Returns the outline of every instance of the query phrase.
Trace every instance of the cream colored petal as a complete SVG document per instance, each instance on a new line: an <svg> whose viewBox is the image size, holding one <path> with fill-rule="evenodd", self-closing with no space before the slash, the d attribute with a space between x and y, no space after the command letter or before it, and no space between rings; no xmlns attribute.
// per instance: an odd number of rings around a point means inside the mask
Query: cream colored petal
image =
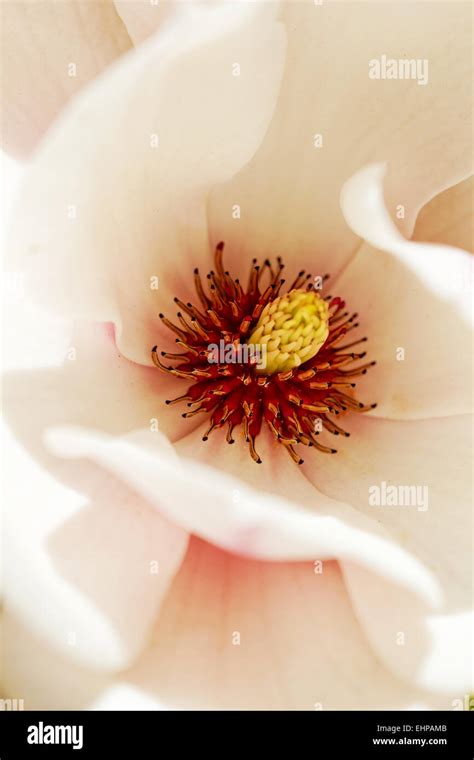
<svg viewBox="0 0 474 760"><path fill-rule="evenodd" d="M145 643L167 585L181 559L186 545L186 533L150 510L146 502L116 480L84 462L65 467L64 459L51 456L42 443L46 429L55 424L88 424L99 430L122 435L144 424L174 438L190 428L163 400L174 392L166 376L153 369L126 361L116 347L112 325L76 325L74 331L23 304L11 305L4 343L12 371L3 376L3 414L11 430L5 442L5 471L9 471L4 491L4 512L8 545L4 560L7 607L38 635L43 636L56 651L87 666L113 671L122 668L135 658Z"/></svg>
<svg viewBox="0 0 474 760"><path fill-rule="evenodd" d="M23 699L24 710L30 710L40 706L45 709L81 709L97 699L110 688L111 674L104 673L74 662L67 652L62 656L55 647L48 644L34 628L23 621L10 609L3 610L0 622L2 629L2 694L13 699Z"/></svg>
<svg viewBox="0 0 474 760"><path fill-rule="evenodd" d="M58 654L86 667L112 672L123 669L135 659L148 641L150 630L170 582L181 562L187 545L187 534L158 514L142 499L118 481L86 463L50 468L52 457L33 460L8 433L4 442L4 496L3 513L4 543L3 565L4 579L4 608L36 636L48 643Z"/></svg>
<svg viewBox="0 0 474 760"><path fill-rule="evenodd" d="M72 97L131 47L130 38L111 1L93 2L86 0L40 0L36 3L25 0L15 0L1 4L2 80L2 139L4 147L15 154L24 155L30 153L56 117Z"/></svg>
<svg viewBox="0 0 474 760"><path fill-rule="evenodd" d="M43 447L44 432L53 424L89 424L99 430L123 434L143 424L176 435L179 428L164 401L167 379L154 370L131 363L117 350L111 325L78 325L73 329L31 308L18 295L18 304L10 303L3 345L10 372L2 377L3 415L10 427L4 445L4 562L6 607L37 635L44 637L56 651L85 665L114 671L130 664L145 643L164 594L186 548L187 534L155 513L144 500L105 473L84 462L65 467L64 460L53 456Z"/></svg>
<svg viewBox="0 0 474 760"><path fill-rule="evenodd" d="M473 632L472 609L472 419L468 414L455 417L410 421L381 420L365 417L346 417L345 426L352 434L349 439L337 440L338 453L321 467L314 462L303 465L303 472L320 491L335 500L349 500L360 515L374 520L386 529L396 543L434 573L442 590L443 600L436 612L430 611L416 600L413 595L396 589L391 583L380 583L379 577L352 563L343 565L349 591L359 618L375 651L392 670L424 687L460 696L473 688L471 664Z"/></svg>
<svg viewBox="0 0 474 760"><path fill-rule="evenodd" d="M469 347L471 343L473 315L472 305L473 259L468 252L442 245L417 243L406 239L396 230L385 207L382 188L384 169L382 165L372 165L359 172L346 183L341 194L341 204L348 225L366 241L331 289L346 300L350 308L359 312L360 334L368 337L367 349L370 358L377 361L377 366L370 370L360 384L360 393L369 403L378 402L372 415L397 419L438 417L472 411L472 365Z"/></svg>
<svg viewBox="0 0 474 760"><path fill-rule="evenodd" d="M9 694L23 694L26 709L215 709L296 709L314 711L337 709L452 709L452 698L440 698L410 687L388 673L370 650L352 609L337 563L329 562L317 566L312 563L280 564L259 562L231 556L198 540L193 540L182 568L171 589L156 626L152 642L134 667L106 682L90 671L75 667L49 650L11 618L7 619L5 643L10 656L5 669L5 679Z"/></svg>
<svg viewBox="0 0 474 760"><path fill-rule="evenodd" d="M236 3L206 9L186 3L172 23L117 65L76 100L39 151L27 176L12 228L12 247L17 257L13 265L21 269L27 258L33 295L49 307L78 316L116 322L119 347L128 358L151 365L150 348L158 341L157 313L172 308L172 297L178 293L186 300L192 295L192 269L198 264L208 265L209 247L205 201L210 186L231 176L253 153L263 137L274 108L285 56L284 28L275 21L276 5ZM234 78L232 65L239 59L244 73Z"/></svg>
<svg viewBox="0 0 474 760"><path fill-rule="evenodd" d="M422 209L417 219L413 235L413 239L420 242L427 242L447 245L466 250L472 253L473 248L471 211L474 194L474 176L471 177L439 194Z"/></svg>
<svg viewBox="0 0 474 760"><path fill-rule="evenodd" d="M55 424L88 425L105 432L122 435L139 428L158 429L170 439L175 440L200 424L200 420L183 420L177 408L164 402L184 393L183 387L177 388L176 380L155 368L145 367L127 360L117 347L114 326L110 323L79 322L75 324L58 319L47 312L40 310L24 298L22 278L12 276L7 299L8 316L3 329L3 391L4 415L21 441L35 453L35 449L41 448L40 438L44 429ZM171 343L171 350L176 350L175 344Z"/></svg>
<svg viewBox="0 0 474 760"><path fill-rule="evenodd" d="M196 430L174 447L158 432L138 431L123 438L107 436L86 428L52 428L46 432L46 445L58 456L69 458L90 458L123 480L156 506L163 515L183 528L231 552L261 559L282 561L337 558L356 562L403 588L414 591L426 604L436 606L439 601L438 588L427 568L386 537L375 521L363 517L348 504L329 499L309 484L280 446L271 443L265 435L259 436L259 452L265 462L261 467L251 460L245 446L228 447L218 435L212 436L206 445L201 441L203 430Z"/></svg>
<svg viewBox="0 0 474 760"><path fill-rule="evenodd" d="M134 44L137 45L144 41L157 31L162 23L167 21L174 12L176 4L173 0L113 0L115 7L127 30Z"/></svg>
<svg viewBox="0 0 474 760"><path fill-rule="evenodd" d="M303 710L401 708L432 699L427 694L410 688L386 672L367 647L355 620L337 563L280 564L255 562L227 555L209 546L192 542L189 553L158 622L152 648L137 665L134 682L148 693L186 708L222 706L228 709L296 709Z"/></svg>
<svg viewBox="0 0 474 760"><path fill-rule="evenodd" d="M263 144L249 165L224 187L215 189L210 206L210 220L213 237L225 239L238 267L256 257L283 255L293 278L293 272L305 268L314 275L338 273L358 245L354 236L345 225L339 207L339 192L346 179L368 162L388 161L386 194L389 211L405 234L410 235L419 210L432 196L471 174L471 128L469 78L471 67L471 18L469 6L463 3L342 3L305 1L284 3L282 15L288 34L288 55L278 106ZM382 56L398 60L420 62L420 75L427 60L428 83L424 85L412 79L369 79L369 62ZM240 220L233 218L232 207L240 205ZM404 206L404 219L398 219L399 206Z"/></svg>

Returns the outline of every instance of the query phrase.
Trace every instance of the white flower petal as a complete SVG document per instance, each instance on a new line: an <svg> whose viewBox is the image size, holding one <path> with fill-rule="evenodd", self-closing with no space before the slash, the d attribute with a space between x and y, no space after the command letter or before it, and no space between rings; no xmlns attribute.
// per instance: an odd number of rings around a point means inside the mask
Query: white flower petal
<svg viewBox="0 0 474 760"><path fill-rule="evenodd" d="M416 709L422 706L434 709L451 709L452 699L436 697L411 687L391 675L373 655L354 615L337 563L325 562L317 573L312 563L264 563L233 556L194 539L162 610L150 645L136 664L117 678L104 683L88 671L81 671L55 656L11 621L7 621L5 640L11 656L4 671L8 694L23 694L26 708L155 709L291 709L312 710L349 709Z"/></svg>
<svg viewBox="0 0 474 760"><path fill-rule="evenodd" d="M41 431L53 425L89 425L100 431L123 435L139 428L158 429L172 440L176 440L193 429L193 421L183 419L179 411L164 402L183 392L182 388L177 391L174 379L156 369L131 362L122 355L117 347L113 325L96 323L77 323L73 326L53 319L40 319L37 309L30 312L23 308L10 313L15 315L7 332L11 346L10 364L15 371L9 372L3 377L3 399L5 416L18 437L34 455L41 452ZM196 419L194 427L200 424Z"/></svg>
<svg viewBox="0 0 474 760"><path fill-rule="evenodd" d="M338 441L338 454L326 461L324 467L303 465L304 473L322 492L333 499L350 501L359 514L376 521L387 530L397 545L419 561L435 575L442 590L443 601L436 613L419 604L412 594L402 591L352 563L343 567L351 596L360 619L375 650L391 669L426 688L455 693L474 687L471 670L472 608L472 420L469 415L409 422L375 419L367 417L347 418L346 426L352 437Z"/></svg>
<svg viewBox="0 0 474 760"><path fill-rule="evenodd" d="M168 19L176 10L180 4L170 0L113 0L116 9L127 29L129 35L135 45L139 44L155 33L162 23ZM189 3L193 0L187 0Z"/></svg>
<svg viewBox="0 0 474 760"><path fill-rule="evenodd" d="M63 654L79 663L101 670L116 671L130 665L145 645L162 600L185 552L188 535L161 516L121 482L86 464L53 469L54 478L48 472L48 458L39 463L31 460L9 435L5 440L4 577L4 607Z"/></svg>
<svg viewBox="0 0 474 760"><path fill-rule="evenodd" d="M472 692L474 685L472 666L472 652L474 636L474 618L467 599L464 604L469 608L457 611L451 609L448 613L427 615L410 596L385 583L381 583L377 577L352 564L343 566L343 572L354 609L371 645L373 650L392 672L421 688L462 698L464 694Z"/></svg>
<svg viewBox="0 0 474 760"><path fill-rule="evenodd" d="M131 48L130 38L114 7L112 0L93 2L86 0L70 0L63 2L16 0L1 4L2 80L2 139L4 147L16 154L29 154L69 99L98 75L119 56Z"/></svg>
<svg viewBox="0 0 474 760"><path fill-rule="evenodd" d="M472 198L474 193L474 176L471 177L451 187L434 198L420 211L412 238L417 241L448 245L472 252L473 246L471 215Z"/></svg>
<svg viewBox="0 0 474 760"><path fill-rule="evenodd" d="M110 686L111 680L110 674L88 668L76 662L70 657L72 649L63 655L27 622L23 620L9 607L2 610L1 620L3 657L1 679L2 695L10 698L23 700L23 710L44 709L50 710L69 709L84 709L101 697Z"/></svg>
<svg viewBox="0 0 474 760"><path fill-rule="evenodd" d="M400 419L426 418L472 412L472 368L469 348L472 332L473 311L472 304L473 258L464 251L446 246L408 241L397 231L384 205L382 182L385 168L381 165L372 165L359 172L346 183L341 194L341 204L346 219L351 228L366 241L331 289L346 300L350 308L359 311L360 330L368 337L369 357L377 361L377 366L368 372L361 385L367 402L378 402L372 415Z"/></svg>
<svg viewBox="0 0 474 760"><path fill-rule="evenodd" d="M356 248L357 240L343 222L338 196L345 180L369 162L388 161L386 192L389 210L394 216L400 203L405 207L405 218L397 222L409 236L420 208L434 195L471 174L471 128L469 78L465 73L471 69L471 15L466 3L349 3L304 1L283 3L282 18L288 33L288 52L278 105L266 137L252 161L224 187L216 188L212 195L209 215L212 238L224 239L237 265L258 257L282 255L291 273L305 268L314 275L329 273L335 278ZM428 84L420 85L413 79L370 79L368 63L384 54L389 58L428 62ZM235 203L241 205L240 220L233 219L230 211Z"/></svg>
<svg viewBox="0 0 474 760"><path fill-rule="evenodd" d="M205 199L211 186L228 178L250 158L263 137L274 108L285 58L285 36L283 26L275 21L277 5L254 3L233 3L205 9L187 3L176 20L119 63L75 101L40 149L26 178L13 226L12 245L18 268L29 265L31 292L47 306L73 315L117 323L119 347L128 358L151 365L150 351L159 332L157 311L169 309L177 292L186 300L192 293L193 267L208 260L209 248ZM234 78L232 67L236 59L242 65L242 76Z"/></svg>
<svg viewBox="0 0 474 760"><path fill-rule="evenodd" d="M413 589L424 601L435 605L439 602L438 589L427 568L386 538L375 522L360 515L347 504L327 498L307 482L280 448L263 450L264 435L260 444L261 455L267 463L262 469L251 460L246 450L244 461L232 447L231 458L237 474L228 475L225 453L229 449L220 441L206 448L200 440L203 431L196 431L178 443L177 450L184 454L186 447L201 459L208 457L213 466L199 463L188 457L179 457L171 444L160 433L138 432L124 438L114 438L81 428L51 428L46 435L47 445L59 456L78 458L89 457L129 484L160 510L162 514L186 530L235 553L267 560L347 559L359 563L404 588Z"/></svg>

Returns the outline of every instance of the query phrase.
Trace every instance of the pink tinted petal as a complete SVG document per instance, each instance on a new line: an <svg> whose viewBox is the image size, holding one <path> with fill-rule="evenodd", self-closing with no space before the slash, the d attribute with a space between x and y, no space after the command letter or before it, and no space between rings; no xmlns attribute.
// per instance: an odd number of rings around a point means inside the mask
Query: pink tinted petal
<svg viewBox="0 0 474 760"><path fill-rule="evenodd" d="M249 457L244 460L231 459L237 474L228 474L227 447L221 440L214 448L206 448L200 440L203 431L196 431L178 444L177 450L186 456L186 448L193 451L193 458L178 455L169 442L158 433L138 432L124 438L114 438L81 428L52 428L47 433L47 444L57 455L72 458L90 458L122 479L158 508L162 514L186 530L235 553L267 560L296 560L341 558L359 563L404 588L413 589L426 603L437 604L438 591L429 571L414 558L386 538L375 521L361 516L347 504L327 498L309 484L284 452L260 446L260 453L266 464L258 466ZM194 461L197 452L202 460L209 457L210 465Z"/></svg>
<svg viewBox="0 0 474 760"><path fill-rule="evenodd" d="M335 277L354 251L358 241L344 224L339 205L339 191L346 179L368 162L388 161L387 194L389 212L394 216L399 203L405 206L405 218L398 222L410 236L419 209L436 193L471 174L471 130L469 81L465 73L471 69L471 17L467 3L317 3L309 1L283 3L282 17L288 33L288 54L278 105L268 132L256 156L227 186L214 190L210 211L212 236L225 239L236 260L249 261L255 256L283 255L288 266L298 270L305 267L314 275L330 272ZM395 59L428 60L428 84L419 86L416 80L369 79L369 62L384 54ZM232 217L233 205L240 205L240 219Z"/></svg>
<svg viewBox="0 0 474 760"><path fill-rule="evenodd" d="M64 313L117 323L118 346L128 358L151 365L150 351L159 334L157 314L173 307L172 297L178 293L186 300L193 294L192 272L197 263L207 266L209 251L205 198L212 185L228 178L249 159L261 141L274 108L285 57L285 37L283 27L275 21L275 4L234 3L202 9L186 3L172 23L117 65L76 100L36 156L26 180L13 225L12 240L16 268L28 267L33 296ZM232 77L232 63L239 59L245 72L240 78Z"/></svg>
<svg viewBox="0 0 474 760"><path fill-rule="evenodd" d="M18 155L30 154L40 138L71 97L97 76L113 61L131 47L130 38L111 1L91 2L84 0L70 0L63 2L15 0L1 5L2 75L2 131L4 148Z"/></svg>
<svg viewBox="0 0 474 760"><path fill-rule="evenodd" d="M144 500L105 473L85 462L66 463L44 450L43 433L53 424L87 424L111 433L123 434L142 424L176 435L179 428L164 401L167 390L166 378L151 369L131 363L118 352L110 326L84 324L71 331L70 326L60 324L23 305L11 308L5 348L12 371L3 377L3 412L16 440L9 434L6 440L5 528L8 536L5 559L6 605L25 623L65 655L89 666L113 670L126 666L136 656L144 644L162 598L185 550L187 534L155 513Z"/></svg>
<svg viewBox="0 0 474 760"><path fill-rule="evenodd" d="M157 31L161 24L167 20L174 13L176 4L173 0L113 0L116 10L123 22L134 45L137 45L144 41Z"/></svg>
<svg viewBox="0 0 474 760"><path fill-rule="evenodd" d="M87 425L119 436L144 427L150 430L159 430L173 440L187 433L193 425L191 420L184 420L174 407L168 405L164 402L183 392L167 375L157 370L131 362L123 356L117 347L113 325L97 323L61 323L22 303L20 308L12 309L6 331L5 345L8 350L8 365L14 370L3 377L4 407L5 416L17 435L32 452L41 448L42 431L53 424Z"/></svg>
<svg viewBox="0 0 474 760"><path fill-rule="evenodd" d="M4 527L5 531L4 580L4 604L6 612L12 614L65 657L97 670L114 671L122 669L134 660L146 643L161 603L186 550L187 534L158 514L141 497L102 471L86 463L56 467L52 478L45 462L34 462L11 437L6 438Z"/></svg>
<svg viewBox="0 0 474 760"><path fill-rule="evenodd" d="M341 194L341 203L347 224L366 241L331 288L359 313L360 333L368 336L369 358L377 360L377 366L368 373L361 384L363 396L369 402L377 402L376 416L403 419L435 417L472 411L472 368L469 347L472 333L472 288L473 258L464 251L442 245L417 243L405 239L394 226L384 205L382 185L384 170L382 165L372 165L359 172L346 183Z"/></svg>
<svg viewBox="0 0 474 760"><path fill-rule="evenodd" d="M187 556L163 606L150 645L134 666L113 680L98 679L96 675L59 658L9 618L5 630L6 649L11 655L4 671L7 694L23 694L26 709L90 708L95 709L294 709L311 710L344 709L451 709L453 700L436 697L407 685L390 674L373 655L353 612L337 563L264 563L231 556L198 540L192 540Z"/></svg>
<svg viewBox="0 0 474 760"><path fill-rule="evenodd" d="M337 563L262 563L228 555L208 545L192 541L188 555L159 618L152 649L142 657L132 675L132 681L157 698L185 708L222 706L227 709L365 709L406 707L429 697L392 677L373 656L355 619Z"/></svg>
<svg viewBox="0 0 474 760"><path fill-rule="evenodd" d="M343 562L343 568L357 613L375 650L388 666L406 678L413 678L422 686L454 693L471 688L472 595L471 568L472 542L472 420L468 414L456 417L411 421L382 420L365 417L344 421L352 437L337 441L338 454L327 460L322 468L303 464L304 472L314 485L332 499L349 500L360 515L378 522L401 548L419 561L435 575L442 590L443 601L436 613L420 605L413 595L403 592L360 567ZM388 491L393 485L398 489L390 496ZM410 488L410 492L398 491L399 487Z"/></svg>
<svg viewBox="0 0 474 760"><path fill-rule="evenodd" d="M439 243L456 247L472 252L473 246L472 223L471 215L472 199L474 192L474 177L473 176L455 185L437 196L421 210L416 222L413 239L422 242Z"/></svg>

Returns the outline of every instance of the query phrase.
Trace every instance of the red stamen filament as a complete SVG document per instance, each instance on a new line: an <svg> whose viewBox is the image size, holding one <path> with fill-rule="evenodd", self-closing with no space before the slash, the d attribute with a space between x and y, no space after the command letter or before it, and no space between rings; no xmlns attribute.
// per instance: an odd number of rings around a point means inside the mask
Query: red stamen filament
<svg viewBox="0 0 474 760"><path fill-rule="evenodd" d="M206 440L214 430L227 426L226 441L234 444L233 431L240 424L252 458L258 464L262 461L256 450L256 440L264 423L297 464L304 462L294 447L299 444L327 453L336 453L336 449L321 444L316 438L322 430L334 435L350 436L345 430L331 419L330 415L341 416L349 412L360 413L374 408L376 404L364 405L349 395L355 384L351 379L366 373L376 362L352 365L365 356L365 352L355 353L350 350L366 340L366 336L351 342L340 342L350 331L358 327L356 315L344 311L345 303L340 297L325 296L329 306L329 334L316 356L291 370L268 375L258 375L251 363L209 363L210 344L218 344L222 340L237 347L245 343L254 329L265 306L277 298L284 281L280 276L284 266L278 257L275 271L267 259L261 268L253 259L246 290L223 269L223 242L215 250L215 269L207 277L207 293L203 285L198 269L194 269L194 279L200 307L174 299L180 309L177 326L160 314L161 321L178 336L175 341L184 351L178 354L161 352L161 356L176 363L170 366L162 363L156 345L152 350L152 360L160 370L191 382L186 393L165 403L187 402L189 409L182 417L191 417L200 413L210 414L210 425L202 440ZM311 276L301 271L288 290L313 288ZM262 287L262 280L270 275L270 283Z"/></svg>

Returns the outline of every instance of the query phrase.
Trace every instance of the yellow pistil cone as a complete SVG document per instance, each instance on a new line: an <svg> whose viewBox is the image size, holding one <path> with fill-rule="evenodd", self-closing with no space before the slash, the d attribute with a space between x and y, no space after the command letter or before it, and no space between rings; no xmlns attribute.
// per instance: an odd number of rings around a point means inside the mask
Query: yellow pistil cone
<svg viewBox="0 0 474 760"><path fill-rule="evenodd" d="M314 291L293 290L266 305L247 343L256 347L261 358L260 362L256 367L257 374L269 375L290 370L314 357L326 340L329 330L328 324L329 312L327 303Z"/></svg>

